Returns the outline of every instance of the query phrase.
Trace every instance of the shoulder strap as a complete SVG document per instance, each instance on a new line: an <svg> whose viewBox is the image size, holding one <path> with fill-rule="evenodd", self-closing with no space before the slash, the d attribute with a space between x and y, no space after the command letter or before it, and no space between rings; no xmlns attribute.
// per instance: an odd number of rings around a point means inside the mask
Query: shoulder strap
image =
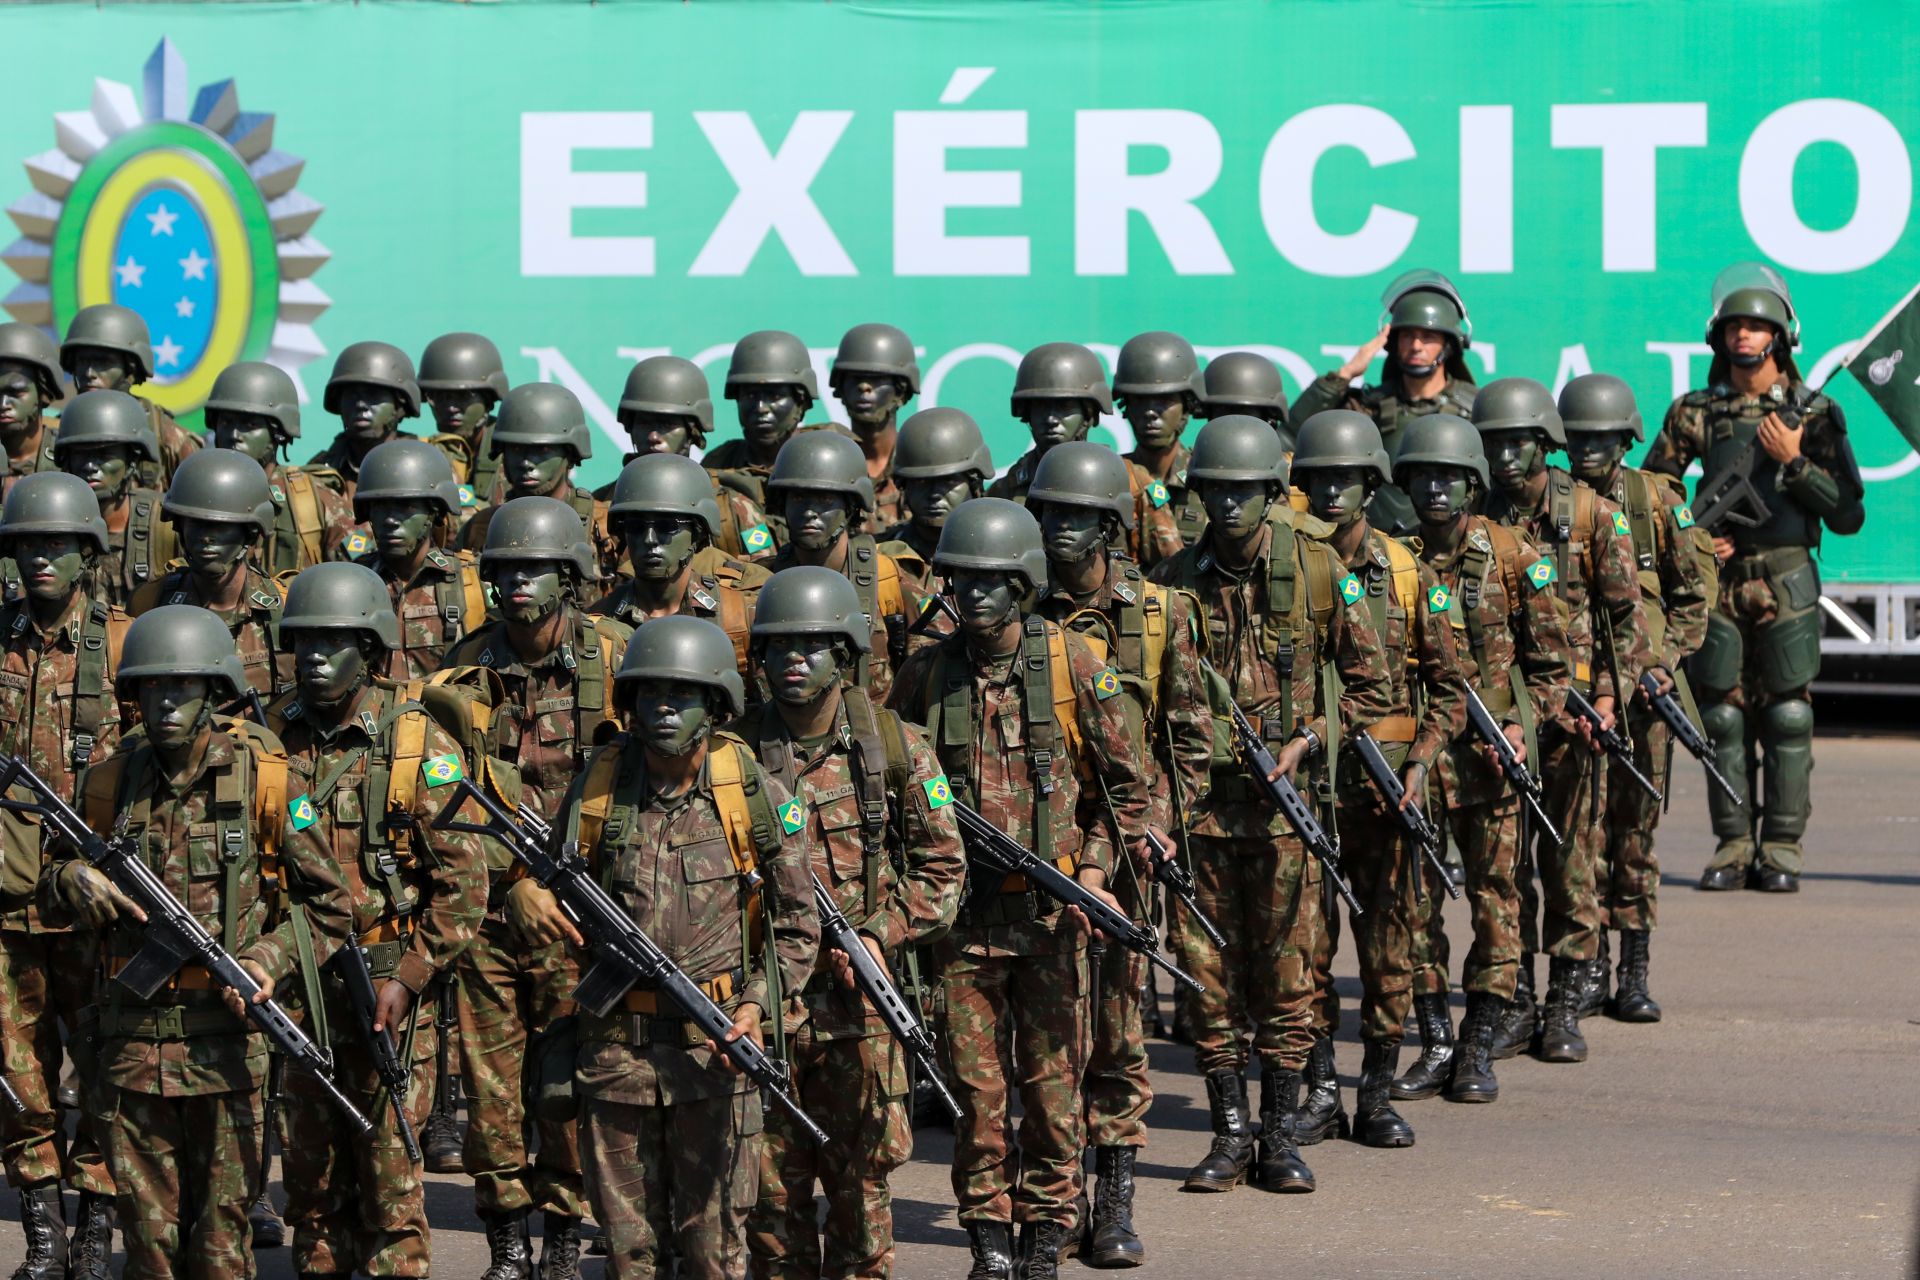
<svg viewBox="0 0 1920 1280"><path fill-rule="evenodd" d="M1637 566L1642 573L1656 570L1659 556L1664 549L1664 521L1656 519L1656 508L1661 504L1648 474L1635 468L1624 469L1625 487L1625 511Z"/></svg>
<svg viewBox="0 0 1920 1280"><path fill-rule="evenodd" d="M1389 537L1385 539L1390 564L1395 595L1403 609L1411 615L1418 605L1420 596L1418 562L1411 551L1396 539Z"/></svg>
<svg viewBox="0 0 1920 1280"><path fill-rule="evenodd" d="M897 720L893 720L894 734L883 735L881 720L893 714L875 707L866 690L852 688L843 694L854 753L853 768L862 844L865 906L869 915L878 909L880 868L886 851L886 826L889 809L888 796L903 794L904 784L899 775L906 762L898 758L893 742L898 736Z"/></svg>
<svg viewBox="0 0 1920 1280"><path fill-rule="evenodd" d="M114 612L105 600L95 600L90 606L80 629L74 688L75 697L70 767L77 771L90 761L99 739L101 729L114 705L113 691L108 686L109 674L118 668L118 652L112 636ZM118 631L123 638L127 624L123 616Z"/></svg>
<svg viewBox="0 0 1920 1280"><path fill-rule="evenodd" d="M289 467L284 472L289 509L293 519L294 531L300 543L304 560L309 564L319 564L325 559L323 544L324 523L313 479L303 471Z"/></svg>
<svg viewBox="0 0 1920 1280"><path fill-rule="evenodd" d="M583 850L599 850L603 833L612 808L615 785L626 739L622 736L594 751L589 761L580 804L577 811L577 833L575 837Z"/></svg>

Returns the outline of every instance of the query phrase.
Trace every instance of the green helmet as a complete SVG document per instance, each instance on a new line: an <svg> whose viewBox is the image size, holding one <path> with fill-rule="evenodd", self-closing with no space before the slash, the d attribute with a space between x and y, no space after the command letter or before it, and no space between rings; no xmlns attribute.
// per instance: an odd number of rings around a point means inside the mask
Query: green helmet
<svg viewBox="0 0 1920 1280"><path fill-rule="evenodd" d="M429 442L413 438L398 438L376 445L362 460L353 500L354 516L362 521L370 518L369 504L380 500L422 499L439 506L449 517L459 514L462 506L460 488L446 454Z"/></svg>
<svg viewBox="0 0 1920 1280"><path fill-rule="evenodd" d="M672 615L649 620L633 633L615 679L617 705L625 706L632 696L622 690L641 680L664 680L696 684L722 692L733 716L745 711L745 686L737 667L732 641L721 628L709 620L688 615Z"/></svg>
<svg viewBox="0 0 1920 1280"><path fill-rule="evenodd" d="M178 465L162 502L162 513L176 522L183 518L228 523L251 523L260 531L262 537L273 536L274 507L267 477L255 459L234 450L208 447L189 455Z"/></svg>
<svg viewBox="0 0 1920 1280"><path fill-rule="evenodd" d="M911 339L900 329L880 322L855 325L842 337L831 371L832 384L837 390L841 373L859 373L889 376L905 381L908 399L919 393L921 376Z"/></svg>
<svg viewBox="0 0 1920 1280"><path fill-rule="evenodd" d="M109 551L109 534L91 486L77 476L63 471L47 471L20 476L8 490L0 514L0 542L25 533L73 533L88 536L99 553Z"/></svg>
<svg viewBox="0 0 1920 1280"><path fill-rule="evenodd" d="M1031 512L1016 502L992 497L969 499L953 509L942 527L933 557L934 568L941 571L972 570L998 571L1022 576L1036 597L1044 597L1049 589L1049 575L1040 526Z"/></svg>
<svg viewBox="0 0 1920 1280"><path fill-rule="evenodd" d="M871 514L875 508L876 496L863 451L853 438L835 429L816 429L794 433L780 448L765 487L770 496L789 489L814 490L843 494L855 500L860 511Z"/></svg>
<svg viewBox="0 0 1920 1280"><path fill-rule="evenodd" d="M128 308L109 303L100 303L81 308L70 322L60 353L61 367L72 374L74 348L88 347L115 351L129 358L134 365L130 384L137 384L153 377L154 363L148 326L138 313Z"/></svg>
<svg viewBox="0 0 1920 1280"><path fill-rule="evenodd" d="M616 521L630 514L661 514L696 518L704 525L709 542L718 537L722 519L712 479L701 463L679 454L645 454L628 463L615 483L608 515Z"/></svg>
<svg viewBox="0 0 1920 1280"><path fill-rule="evenodd" d="M301 422L297 391L292 379L284 370L263 361L246 361L229 366L216 378L205 406L207 412L257 415L273 420L279 427L278 436L287 440L296 439L301 435Z"/></svg>
<svg viewBox="0 0 1920 1280"><path fill-rule="evenodd" d="M496 402L506 394L509 385L499 350L491 340L480 334L468 332L453 332L436 337L423 351L419 364L418 386L422 392L469 390L489 392Z"/></svg>
<svg viewBox="0 0 1920 1280"><path fill-rule="evenodd" d="M1036 468L1027 496L1027 504L1053 503L1092 508L1113 513L1127 530L1135 527L1134 505L1127 462L1109 448L1087 440L1059 443L1043 455Z"/></svg>
<svg viewBox="0 0 1920 1280"><path fill-rule="evenodd" d="M871 624L862 609L859 595L851 581L843 573L820 566L795 566L777 572L761 586L749 634L756 642L773 636L824 634L841 636L860 654L871 650Z"/></svg>
<svg viewBox="0 0 1920 1280"><path fill-rule="evenodd" d="M1279 370L1269 358L1253 352L1237 351L1220 354L1208 362L1203 372L1202 415L1211 418L1251 410L1277 411L1284 415L1288 407Z"/></svg>
<svg viewBox="0 0 1920 1280"><path fill-rule="evenodd" d="M1490 486L1489 468L1479 432L1469 421L1452 414L1432 414L1412 419L1403 428L1393 469L1396 482L1405 483L1407 471L1414 465L1423 464L1456 467L1471 471L1477 478L1483 490Z"/></svg>
<svg viewBox="0 0 1920 1280"><path fill-rule="evenodd" d="M0 360L9 360L30 366L34 371L43 397L50 402L61 400L64 393L61 374L61 352L47 333L38 326L21 322L0 323Z"/></svg>
<svg viewBox="0 0 1920 1280"><path fill-rule="evenodd" d="M323 407L327 413L338 413L338 388L347 385L369 385L387 388L398 394L404 417L418 417L421 404L420 391L413 366L407 355L397 347L379 341L364 341L348 345L337 357L323 394Z"/></svg>
<svg viewBox="0 0 1920 1280"><path fill-rule="evenodd" d="M1463 350L1470 347L1472 328L1463 299L1448 277L1434 269L1416 268L1402 274L1387 286L1382 295L1383 312L1380 323L1390 328L1415 327L1431 329L1452 336Z"/></svg>
<svg viewBox="0 0 1920 1280"><path fill-rule="evenodd" d="M1213 481L1232 482L1262 481L1285 485L1287 481L1287 463L1283 443L1269 424L1250 415L1228 414L1211 420L1201 430L1194 441L1186 472L1189 483Z"/></svg>
<svg viewBox="0 0 1920 1280"><path fill-rule="evenodd" d="M400 628L387 586L375 571L351 561L332 561L308 567L297 574L287 589L280 625L283 633L305 630L342 629L370 634L389 652L402 647Z"/></svg>
<svg viewBox="0 0 1920 1280"><path fill-rule="evenodd" d="M1740 262L1727 267L1717 276L1711 289L1712 309L1705 340L1714 351L1722 354L1721 328L1726 319L1738 317L1757 318L1772 324L1780 331L1788 351L1800 345L1799 325L1785 278L1776 270L1763 262Z"/></svg>
<svg viewBox="0 0 1920 1280"><path fill-rule="evenodd" d="M1011 397L1011 416L1021 418L1025 401L1040 399L1080 399L1094 401L1102 413L1112 413L1112 397L1098 357L1086 347L1075 343L1054 342L1040 345L1027 352L1019 364Z"/></svg>
<svg viewBox="0 0 1920 1280"><path fill-rule="evenodd" d="M1624 380L1610 374L1592 373L1576 377L1567 383L1559 395L1558 408L1566 434L1630 431L1635 441L1644 440L1643 423L1630 387Z"/></svg>
<svg viewBox="0 0 1920 1280"><path fill-rule="evenodd" d="M703 444L713 425L713 409L708 381L700 367L681 357L660 354L640 361L629 371L619 404L619 411L644 412L695 419L694 444Z"/></svg>
<svg viewBox="0 0 1920 1280"><path fill-rule="evenodd" d="M784 331L763 330L748 334L737 342L732 353L724 386L725 399L737 399L739 387L754 385L792 386L803 390L802 409L819 399L816 379L807 347L797 336Z"/></svg>
<svg viewBox="0 0 1920 1280"><path fill-rule="evenodd" d="M509 500L496 509L490 520L479 562L484 572L501 562L554 561L569 565L580 582L593 582L600 576L580 518L569 504L546 496L526 496Z"/></svg>
<svg viewBox="0 0 1920 1280"><path fill-rule="evenodd" d="M1358 467L1370 470L1382 484L1391 482L1391 462L1386 452L1377 424L1365 414L1349 410L1326 410L1310 416L1299 428L1291 468L1295 478L1302 471L1315 468Z"/></svg>
<svg viewBox="0 0 1920 1280"><path fill-rule="evenodd" d="M140 457L155 462L161 460L157 438L151 425L145 403L124 391L100 389L82 392L64 408L53 444L55 461L64 468L69 451L78 448L101 445L125 445Z"/></svg>
<svg viewBox="0 0 1920 1280"><path fill-rule="evenodd" d="M1544 432L1556 446L1563 448L1567 445L1564 424L1551 393L1544 385L1530 378L1510 377L1495 380L1477 391L1471 411L1473 424L1482 433L1507 430L1532 430Z"/></svg>
<svg viewBox="0 0 1920 1280"><path fill-rule="evenodd" d="M1131 338L1121 348L1117 358L1112 388L1117 397L1179 393L1189 395L1197 402L1204 389L1197 358L1191 344L1178 334L1162 331L1150 331Z"/></svg>
<svg viewBox="0 0 1920 1280"><path fill-rule="evenodd" d="M226 698L237 698L248 687L244 669L227 625L208 609L184 604L166 604L155 608L134 619L125 636L115 677L116 694L125 700L138 697L133 683L146 678L184 676L203 677L216 686L224 685Z"/></svg>
<svg viewBox="0 0 1920 1280"><path fill-rule="evenodd" d="M499 457L505 446L563 446L571 451L577 463L592 455L591 432L582 404L572 391L557 383L532 382L511 388L500 402L491 436L491 454Z"/></svg>
<svg viewBox="0 0 1920 1280"><path fill-rule="evenodd" d="M994 476L992 455L974 418L960 409L941 406L918 411L901 424L895 450L893 472L897 480L942 478L973 473L984 481Z"/></svg>

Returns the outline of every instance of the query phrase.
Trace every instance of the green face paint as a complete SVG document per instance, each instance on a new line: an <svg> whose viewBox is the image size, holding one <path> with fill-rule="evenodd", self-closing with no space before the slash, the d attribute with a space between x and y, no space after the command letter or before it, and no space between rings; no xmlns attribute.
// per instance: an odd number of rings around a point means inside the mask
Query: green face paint
<svg viewBox="0 0 1920 1280"><path fill-rule="evenodd" d="M1407 490L1409 498L1421 523L1435 527L1448 524L1470 505L1474 483L1474 475L1463 468L1421 464L1408 467Z"/></svg>
<svg viewBox="0 0 1920 1280"><path fill-rule="evenodd" d="M1309 509L1313 515L1337 526L1344 526L1360 518L1364 511L1367 494L1367 472L1357 467L1319 467L1303 472L1297 477L1308 495Z"/></svg>
<svg viewBox="0 0 1920 1280"><path fill-rule="evenodd" d="M1026 420L1036 449L1042 452L1057 444L1085 439L1097 418L1097 407L1090 401L1068 398L1031 399L1026 405Z"/></svg>
<svg viewBox="0 0 1920 1280"><path fill-rule="evenodd" d="M212 710L210 682L205 677L181 675L146 678L138 682L138 699L142 722L150 739L162 750L179 753L190 747L210 717Z"/></svg>
<svg viewBox="0 0 1920 1280"><path fill-rule="evenodd" d="M791 541L800 549L814 553L822 553L833 547L842 536L848 532L851 521L851 503L846 495L817 490L796 489L785 491L784 511Z"/></svg>
<svg viewBox="0 0 1920 1280"><path fill-rule="evenodd" d="M1049 560L1061 564L1080 564L1099 553L1103 545L1104 513L1097 509L1056 502L1042 504L1039 514L1045 552Z"/></svg>
<svg viewBox="0 0 1920 1280"><path fill-rule="evenodd" d="M488 419L492 401L492 392L473 388L422 391L439 432L471 438L477 436Z"/></svg>
<svg viewBox="0 0 1920 1280"><path fill-rule="evenodd" d="M369 499L365 504L369 514L369 523L376 548L383 562L403 565L409 563L433 534L438 508L424 499L417 498Z"/></svg>
<svg viewBox="0 0 1920 1280"><path fill-rule="evenodd" d="M206 415L209 420L212 441L215 447L230 449L246 454L264 467L273 462L276 450L275 421L262 415L228 412L211 412Z"/></svg>
<svg viewBox="0 0 1920 1280"><path fill-rule="evenodd" d="M90 543L75 533L37 533L19 535L10 539L8 551L17 563L25 589L32 598L44 601L60 601L68 597L87 565Z"/></svg>
<svg viewBox="0 0 1920 1280"><path fill-rule="evenodd" d="M636 578L653 582L670 582L679 577L696 552L696 522L688 518L655 513L646 513L624 517L621 527Z"/></svg>
<svg viewBox="0 0 1920 1280"><path fill-rule="evenodd" d="M791 707L811 704L840 682L843 670L839 652L840 639L829 635L772 636L765 644L762 656L763 670L775 699Z"/></svg>
<svg viewBox="0 0 1920 1280"><path fill-rule="evenodd" d="M909 510L912 523L924 532L935 533L944 526L948 516L954 508L974 496L974 481L967 475L954 477L918 478L903 483L903 498Z"/></svg>
<svg viewBox="0 0 1920 1280"><path fill-rule="evenodd" d="M573 464L573 453L567 446L556 444L526 445L501 445L502 473L506 478L512 497L541 496L553 493L570 472Z"/></svg>
<svg viewBox="0 0 1920 1280"><path fill-rule="evenodd" d="M898 413L905 402L905 389L898 380L885 374L869 373L850 373L836 380L835 386L836 394L845 408L854 431L859 434L870 435L885 427Z"/></svg>
<svg viewBox="0 0 1920 1280"><path fill-rule="evenodd" d="M1014 575L995 571L968 571L950 574L948 578L950 595L960 616L960 625L970 636L994 635L1017 617L1024 586L1023 581Z"/></svg>
<svg viewBox="0 0 1920 1280"><path fill-rule="evenodd" d="M1510 430L1483 433L1483 445L1487 456L1492 483L1498 488L1511 491L1522 488L1531 475L1544 466L1544 450L1540 438L1530 430Z"/></svg>
<svg viewBox="0 0 1920 1280"><path fill-rule="evenodd" d="M131 449L121 444L99 444L95 445L74 445L62 451L64 469L86 481L93 490L103 510L117 502L127 489L132 474L133 458Z"/></svg>
<svg viewBox="0 0 1920 1280"><path fill-rule="evenodd" d="M1571 474L1596 486L1610 479L1627 452L1631 442L1631 433L1626 431L1569 433L1568 449Z"/></svg>
<svg viewBox="0 0 1920 1280"><path fill-rule="evenodd" d="M346 628L318 628L293 630L289 635L295 659L297 683L303 697L313 705L333 707L353 694L366 682L370 674L358 633Z"/></svg>
<svg viewBox="0 0 1920 1280"><path fill-rule="evenodd" d="M507 621L522 625L536 624L556 612L564 601L565 589L562 568L555 561L497 561L491 572L491 583L494 587L502 615Z"/></svg>
<svg viewBox="0 0 1920 1280"><path fill-rule="evenodd" d="M46 405L37 370L19 361L0 360L0 436L23 433L36 424Z"/></svg>
<svg viewBox="0 0 1920 1280"><path fill-rule="evenodd" d="M83 346L68 349L68 357L73 364L72 375L77 390L104 389L126 390L131 384L132 366L128 357L121 352L98 347Z"/></svg>
<svg viewBox="0 0 1920 1280"><path fill-rule="evenodd" d="M1256 532L1266 517L1271 501L1267 481L1210 481L1205 484L1201 499L1211 527L1220 531L1222 536L1237 540L1247 538Z"/></svg>
<svg viewBox="0 0 1920 1280"><path fill-rule="evenodd" d="M706 687L688 682L667 680L642 680L635 684L632 706L635 735L647 750L666 757L679 757L688 754L709 736L714 726Z"/></svg>
<svg viewBox="0 0 1920 1280"><path fill-rule="evenodd" d="M361 383L347 383L341 385L337 400L343 433L359 443L370 445L388 439L397 428L403 416L398 394L390 388Z"/></svg>
<svg viewBox="0 0 1920 1280"><path fill-rule="evenodd" d="M697 423L695 419L640 410L621 410L618 420L628 432L636 454L666 453L684 455L688 453L695 435Z"/></svg>
<svg viewBox="0 0 1920 1280"><path fill-rule="evenodd" d="M1178 392L1147 395L1131 395L1126 398L1124 412L1139 444L1147 448L1164 449L1177 443L1189 419L1186 397Z"/></svg>
<svg viewBox="0 0 1920 1280"><path fill-rule="evenodd" d="M776 452L799 425L805 413L802 389L789 385L752 385L739 388L736 401L736 411L743 435L752 449L764 455Z"/></svg>
<svg viewBox="0 0 1920 1280"><path fill-rule="evenodd" d="M184 517L175 524L183 556L191 572L204 582L223 581L245 557L257 533L255 525Z"/></svg>

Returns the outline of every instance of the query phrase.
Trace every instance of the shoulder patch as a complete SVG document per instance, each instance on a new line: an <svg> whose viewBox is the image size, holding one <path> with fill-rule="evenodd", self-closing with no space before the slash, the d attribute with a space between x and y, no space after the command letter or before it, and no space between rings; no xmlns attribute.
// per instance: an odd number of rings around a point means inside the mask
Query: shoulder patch
<svg viewBox="0 0 1920 1280"><path fill-rule="evenodd" d="M460 484L458 488L460 503L463 508L470 508L476 506L478 502L477 496L472 486L468 484Z"/></svg>
<svg viewBox="0 0 1920 1280"><path fill-rule="evenodd" d="M1429 590L1427 600L1429 613L1436 614L1443 613L1448 609L1452 598L1451 593L1445 584L1437 584Z"/></svg>
<svg viewBox="0 0 1920 1280"><path fill-rule="evenodd" d="M270 497L276 506L284 506L286 502L286 498L284 490L278 485L269 485Z"/></svg>
<svg viewBox="0 0 1920 1280"><path fill-rule="evenodd" d="M1104 701L1118 694L1121 686L1118 677L1111 668L1105 668L1093 679L1093 688L1098 700Z"/></svg>
<svg viewBox="0 0 1920 1280"><path fill-rule="evenodd" d="M1683 505L1672 509L1677 528L1684 530L1693 527L1695 522L1689 506Z"/></svg>
<svg viewBox="0 0 1920 1280"><path fill-rule="evenodd" d="M953 798L949 782L946 775L942 774L923 782L923 787L929 809L938 809L946 806L952 802Z"/></svg>
<svg viewBox="0 0 1920 1280"><path fill-rule="evenodd" d="M1475 527L1468 536L1468 544L1482 552L1493 552L1492 542L1483 528Z"/></svg>
<svg viewBox="0 0 1920 1280"><path fill-rule="evenodd" d="M1358 603L1364 597L1365 589L1358 577L1349 572L1339 585L1339 590L1344 602L1350 606Z"/></svg>
<svg viewBox="0 0 1920 1280"><path fill-rule="evenodd" d="M307 795L303 794L288 802L288 812L291 825L295 831L303 831L317 822L318 816L315 807Z"/></svg>
<svg viewBox="0 0 1920 1280"><path fill-rule="evenodd" d="M778 814L784 833L790 835L800 831L805 821L805 808L800 798L794 797L778 809Z"/></svg>
<svg viewBox="0 0 1920 1280"><path fill-rule="evenodd" d="M743 548L750 554L756 554L772 547L772 539L768 526L762 523L742 532L741 536Z"/></svg>
<svg viewBox="0 0 1920 1280"><path fill-rule="evenodd" d="M1526 576L1536 591L1544 589L1557 580L1557 569L1550 557L1542 557L1526 570Z"/></svg>
<svg viewBox="0 0 1920 1280"><path fill-rule="evenodd" d="M1149 483L1145 489L1151 505L1155 510L1164 507L1169 502L1169 493L1164 483L1156 480Z"/></svg>
<svg viewBox="0 0 1920 1280"><path fill-rule="evenodd" d="M364 533L357 530L348 535L345 541L345 549L349 555L363 554L372 548L373 544L371 538Z"/></svg>
<svg viewBox="0 0 1920 1280"><path fill-rule="evenodd" d="M1612 513L1612 523L1615 535L1624 538L1631 536L1631 531L1627 515L1617 510Z"/></svg>
<svg viewBox="0 0 1920 1280"><path fill-rule="evenodd" d="M429 788L456 782L465 776L459 756L450 753L424 760L421 766L422 773Z"/></svg>

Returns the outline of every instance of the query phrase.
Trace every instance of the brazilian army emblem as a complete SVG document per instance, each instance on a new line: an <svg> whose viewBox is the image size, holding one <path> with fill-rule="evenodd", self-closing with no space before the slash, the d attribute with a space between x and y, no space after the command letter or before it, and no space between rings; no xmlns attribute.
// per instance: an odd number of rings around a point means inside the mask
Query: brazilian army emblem
<svg viewBox="0 0 1920 1280"><path fill-rule="evenodd" d="M264 359L290 371L326 352L310 326L332 301L310 279L331 255L310 233L324 207L297 189L305 160L276 148L274 115L242 109L236 82L227 78L190 91L185 61L171 41L163 38L145 65L139 89L103 78L94 80L91 107L54 115L55 148L25 160L33 190L6 210L22 233L0 256L22 280L0 303L12 318L61 334L80 308L110 301L138 312L153 335L154 376L141 393L178 416L201 407L218 373L237 360Z"/></svg>

